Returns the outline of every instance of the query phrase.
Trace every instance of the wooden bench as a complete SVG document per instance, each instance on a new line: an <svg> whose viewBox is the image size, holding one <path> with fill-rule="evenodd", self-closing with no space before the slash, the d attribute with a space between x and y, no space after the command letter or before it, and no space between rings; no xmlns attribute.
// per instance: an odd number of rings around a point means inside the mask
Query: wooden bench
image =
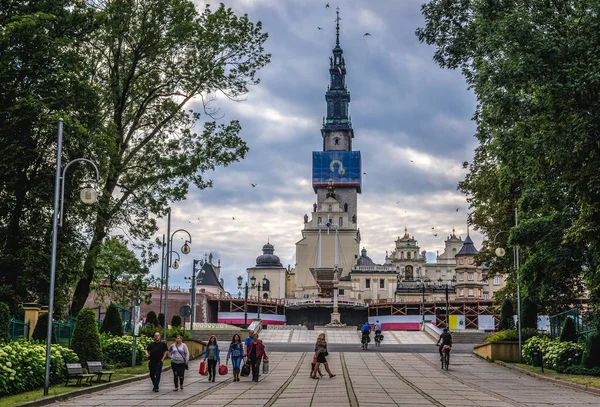
<svg viewBox="0 0 600 407"><path fill-rule="evenodd" d="M116 372L111 371L107 371L103 370L102 363L99 361L94 361L90 362L86 362L88 373L97 375L97 382L100 383L102 382L102 376L104 375L108 375L108 382L112 381L111 380L111 376Z"/></svg>
<svg viewBox="0 0 600 407"><path fill-rule="evenodd" d="M79 363L67 363L65 366L66 373L66 377L65 386L67 386L70 380L75 379L78 386L82 386L82 381L85 379L87 383L91 385L91 379L97 376L96 374L84 373L82 365Z"/></svg>

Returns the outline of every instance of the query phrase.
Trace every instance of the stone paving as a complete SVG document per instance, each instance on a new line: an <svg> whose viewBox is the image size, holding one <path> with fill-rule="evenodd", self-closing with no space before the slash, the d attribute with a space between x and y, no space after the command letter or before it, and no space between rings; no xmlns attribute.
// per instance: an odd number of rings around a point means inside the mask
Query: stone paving
<svg viewBox="0 0 600 407"><path fill-rule="evenodd" d="M273 343L315 343L317 335L323 331L315 330L269 330L267 329L260 332L260 337L266 344ZM417 331L384 331L384 340L381 345L416 344L432 344L436 342L425 333ZM326 329L325 331L328 342L332 344L360 344L361 336L359 332L355 330L341 329ZM372 343L374 346L373 339L373 334L371 334Z"/></svg>
<svg viewBox="0 0 600 407"><path fill-rule="evenodd" d="M82 396L51 405L60 406L207 406L215 407L230 406L292 406L296 407L319 406L335 407L346 406L474 406L497 407L524 406L600 406L600 395L572 389L528 376L481 360L471 355L453 355L448 373L439 368L439 358L434 354L380 353L370 351L331 353L328 358L330 368L337 376L331 379L326 376L319 380L308 378L312 354L308 353L277 352L270 355L270 373L261 377L257 384L244 377L241 382L231 382L231 376L218 376L216 383L209 383L206 377L197 373L199 361L192 362L185 381L185 391L174 392L171 371L164 372L159 393L154 393L149 379Z"/></svg>

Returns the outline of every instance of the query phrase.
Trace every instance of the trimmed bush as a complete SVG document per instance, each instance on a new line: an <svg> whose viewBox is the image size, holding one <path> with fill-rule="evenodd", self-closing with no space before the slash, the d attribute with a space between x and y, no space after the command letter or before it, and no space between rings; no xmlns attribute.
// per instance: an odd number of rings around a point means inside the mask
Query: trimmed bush
<svg viewBox="0 0 600 407"><path fill-rule="evenodd" d="M159 320L156 313L153 311L149 311L146 317L146 325L155 327L158 326L163 326L159 324Z"/></svg>
<svg viewBox="0 0 600 407"><path fill-rule="evenodd" d="M120 313L116 305L111 303L108 308L101 328L99 333L109 333L114 336L122 336L124 333L123 329L123 325Z"/></svg>
<svg viewBox="0 0 600 407"><path fill-rule="evenodd" d="M566 318L563 324L560 336L560 342L577 342L578 338L574 321L572 318Z"/></svg>
<svg viewBox="0 0 600 407"><path fill-rule="evenodd" d="M158 316L158 325L162 327L166 326L165 325L165 315L163 313L159 313Z"/></svg>
<svg viewBox="0 0 600 407"><path fill-rule="evenodd" d="M32 339L39 341L46 342L47 336L48 313L39 314L37 323L32 334ZM53 328L52 332L51 343L57 343L55 330Z"/></svg>
<svg viewBox="0 0 600 407"><path fill-rule="evenodd" d="M524 363L531 363L531 352L535 350L542 352L544 367L555 370L562 373L570 366L579 365L581 362L584 349L584 345L570 342L565 342L547 337L534 337L525 342L522 349L522 355Z"/></svg>
<svg viewBox="0 0 600 407"><path fill-rule="evenodd" d="M600 332L593 332L588 335L586 339L585 346L585 350L583 358L583 365L588 368L600 368Z"/></svg>
<svg viewBox="0 0 600 407"><path fill-rule="evenodd" d="M530 297L526 297L523 302L522 307L521 318L522 316L521 327L526 328L537 329L537 304Z"/></svg>
<svg viewBox="0 0 600 407"><path fill-rule="evenodd" d="M171 326L175 328L177 327L181 327L182 325L182 319L180 315L176 314L174 314L171 321Z"/></svg>
<svg viewBox="0 0 600 407"><path fill-rule="evenodd" d="M505 342L518 341L518 330L515 329L511 330L506 330L497 332L485 338L484 342ZM532 337L539 335L536 329L526 328L528 329L522 329L521 334L522 340L523 342L527 340Z"/></svg>
<svg viewBox="0 0 600 407"><path fill-rule="evenodd" d="M508 298L504 300L502 305L501 312L498 329L499 331L506 330L511 330L515 328L514 321L514 312L512 302Z"/></svg>
<svg viewBox="0 0 600 407"><path fill-rule="evenodd" d="M25 341L17 341L15 342L10 342L0 345L0 389L0 396L18 393L35 389L43 386L45 378L45 344ZM51 345L51 371L50 379L52 383L57 383L63 380L63 367L65 363L79 362L77 355L72 350L56 345Z"/></svg>
<svg viewBox="0 0 600 407"><path fill-rule="evenodd" d="M131 364L133 337L128 335L122 336L113 336L107 333L99 335L104 358L103 362L109 366L130 366ZM136 364L139 365L145 360L144 355L144 351L152 339L146 336L141 336L136 339Z"/></svg>
<svg viewBox="0 0 600 407"><path fill-rule="evenodd" d="M178 335L179 335L184 339L191 339L191 334L189 330L185 330L181 327L174 327L176 328L171 328L167 330L167 337L170 338L174 338Z"/></svg>
<svg viewBox="0 0 600 407"><path fill-rule="evenodd" d="M102 361L102 350L100 344L100 340L95 313L90 307L84 307L78 314L72 338L71 347L82 362L93 361Z"/></svg>
<svg viewBox="0 0 600 407"><path fill-rule="evenodd" d="M11 319L10 310L7 304L0 302L0 341L8 341L10 338L10 321Z"/></svg>
<svg viewBox="0 0 600 407"><path fill-rule="evenodd" d="M579 365L577 366L570 366L565 369L565 373L569 374L578 375L600 376L600 367L587 368L583 366Z"/></svg>

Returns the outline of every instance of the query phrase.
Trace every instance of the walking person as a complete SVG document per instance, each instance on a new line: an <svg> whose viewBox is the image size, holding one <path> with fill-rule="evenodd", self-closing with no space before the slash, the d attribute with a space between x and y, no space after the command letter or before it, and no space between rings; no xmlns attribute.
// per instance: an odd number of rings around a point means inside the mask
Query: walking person
<svg viewBox="0 0 600 407"><path fill-rule="evenodd" d="M220 363L219 347L218 346L216 337L213 334L209 339L206 350L204 358L205 361L208 360L207 365L208 363L208 374L209 376L208 381L215 382L216 374L216 367L217 363Z"/></svg>
<svg viewBox="0 0 600 407"><path fill-rule="evenodd" d="M248 352L248 348L249 344L253 341L254 331L255 330L250 330L249 332L249 336L245 339L244 344L244 354L246 355Z"/></svg>
<svg viewBox="0 0 600 407"><path fill-rule="evenodd" d="M313 375L313 372L317 363L317 355L316 351L313 355L313 356L311 364L310 377L314 376ZM318 373L320 377L323 377L324 375L321 371L319 366L318 371Z"/></svg>
<svg viewBox="0 0 600 407"><path fill-rule="evenodd" d="M315 347L315 352L317 356L316 364L311 375L312 379L319 379L320 377L318 376L319 370L320 365L323 364L327 373L331 379L337 375L331 373L326 358L328 355L327 345L325 333L320 333L317 338L317 341Z"/></svg>
<svg viewBox="0 0 600 407"><path fill-rule="evenodd" d="M250 363L252 370L253 381L258 383L260 372L260 364L262 360L268 361L263 342L257 338L260 336L255 332L253 336L253 340L248 346L248 350L247 357Z"/></svg>
<svg viewBox="0 0 600 407"><path fill-rule="evenodd" d="M244 356L244 345L241 341L239 334L234 334L231 341L228 352L227 357L227 362L231 358L232 362L233 376L233 381L239 381L240 369L240 365L242 360Z"/></svg>
<svg viewBox="0 0 600 407"><path fill-rule="evenodd" d="M165 359L167 357L168 353L167 345L161 341L161 333L155 332L153 341L146 347L145 354L146 358L149 359L149 371L153 386L153 391L158 393L164 358Z"/></svg>
<svg viewBox="0 0 600 407"><path fill-rule="evenodd" d="M189 353L188 349L186 345L183 341L181 336L177 335L175 343L169 347L169 353L171 360L171 365L173 373L174 381L174 391L183 390L184 377L185 371L188 367L189 359Z"/></svg>

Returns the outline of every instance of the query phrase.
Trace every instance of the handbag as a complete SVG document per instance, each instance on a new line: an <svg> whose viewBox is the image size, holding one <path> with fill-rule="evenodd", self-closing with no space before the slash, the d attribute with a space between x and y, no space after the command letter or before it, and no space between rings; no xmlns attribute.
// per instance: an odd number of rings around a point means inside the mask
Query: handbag
<svg viewBox="0 0 600 407"><path fill-rule="evenodd" d="M200 364L199 370L199 374L203 375L207 375L206 362L204 359Z"/></svg>
<svg viewBox="0 0 600 407"><path fill-rule="evenodd" d="M250 366L247 362L242 366L240 374L242 377L246 377L250 375Z"/></svg>
<svg viewBox="0 0 600 407"><path fill-rule="evenodd" d="M268 374L269 372L269 361L267 360L263 362L262 369L262 373L264 374Z"/></svg>
<svg viewBox="0 0 600 407"><path fill-rule="evenodd" d="M186 360L185 356L181 353L176 345L176 344L171 345L174 346L178 353L183 357L184 361ZM189 367L188 362L184 362L185 364L185 370L189 370Z"/></svg>
<svg viewBox="0 0 600 407"><path fill-rule="evenodd" d="M218 371L219 375L226 375L228 372L228 367L225 365L220 365Z"/></svg>

